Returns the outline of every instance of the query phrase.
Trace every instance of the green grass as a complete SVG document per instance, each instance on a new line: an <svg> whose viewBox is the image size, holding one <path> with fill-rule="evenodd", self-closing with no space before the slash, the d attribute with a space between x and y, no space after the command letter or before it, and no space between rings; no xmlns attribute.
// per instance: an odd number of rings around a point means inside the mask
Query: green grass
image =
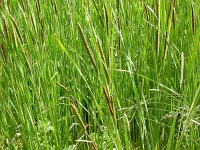
<svg viewBox="0 0 200 150"><path fill-rule="evenodd" d="M167 0L140 0L136 1L130 0L44 0L1 0L0 5L0 127L0 149L58 149L62 150L81 149L127 149L151 149L156 150L165 149L169 150L178 149L193 150L200 149L200 67L200 9L199 0Z"/></svg>

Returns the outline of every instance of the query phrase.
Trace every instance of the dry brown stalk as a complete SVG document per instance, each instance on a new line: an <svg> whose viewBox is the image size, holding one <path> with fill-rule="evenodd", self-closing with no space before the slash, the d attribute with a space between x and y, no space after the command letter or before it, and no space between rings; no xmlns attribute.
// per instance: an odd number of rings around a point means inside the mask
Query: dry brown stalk
<svg viewBox="0 0 200 150"><path fill-rule="evenodd" d="M96 63L93 56L91 51L89 47L85 37L83 33L83 31L79 23L77 23L79 32L84 45L87 53L89 57L96 72L98 72Z"/></svg>

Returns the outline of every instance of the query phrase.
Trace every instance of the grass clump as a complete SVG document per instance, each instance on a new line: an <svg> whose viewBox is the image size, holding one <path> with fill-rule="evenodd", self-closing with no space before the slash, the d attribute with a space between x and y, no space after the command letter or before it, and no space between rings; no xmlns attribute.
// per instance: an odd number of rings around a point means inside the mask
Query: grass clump
<svg viewBox="0 0 200 150"><path fill-rule="evenodd" d="M38 0L32 1L24 0L0 0L0 7L0 120L0 149L126 149L200 149L200 132L199 128L200 122L199 102L200 98L200 42L200 31L199 0L194 0L182 2L177 0L165 1L158 0L154 1L146 0L132 1L112 0L108 1L92 0L78 0L74 1L68 0Z"/></svg>

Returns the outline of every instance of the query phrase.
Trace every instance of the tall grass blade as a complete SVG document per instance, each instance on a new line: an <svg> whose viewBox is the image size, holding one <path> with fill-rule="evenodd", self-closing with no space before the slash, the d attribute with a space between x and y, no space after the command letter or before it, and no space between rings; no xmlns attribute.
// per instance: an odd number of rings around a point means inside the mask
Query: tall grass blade
<svg viewBox="0 0 200 150"><path fill-rule="evenodd" d="M167 18L167 25L166 38L164 46L164 51L163 60L165 61L166 60L168 48L167 43L169 43L170 35L171 25L172 21L172 17L173 11L175 4L176 0L171 0L170 3L170 5Z"/></svg>
<svg viewBox="0 0 200 150"><path fill-rule="evenodd" d="M184 76L184 53L182 51L181 56L181 67L180 74L181 72L180 83L180 89L182 89L183 80Z"/></svg>
<svg viewBox="0 0 200 150"><path fill-rule="evenodd" d="M192 18L192 30L194 36L195 33L195 17L193 4L191 2L191 6Z"/></svg>
<svg viewBox="0 0 200 150"><path fill-rule="evenodd" d="M157 55L159 55L160 47L160 0L157 0L157 19L158 17L157 24L156 38L156 47Z"/></svg>

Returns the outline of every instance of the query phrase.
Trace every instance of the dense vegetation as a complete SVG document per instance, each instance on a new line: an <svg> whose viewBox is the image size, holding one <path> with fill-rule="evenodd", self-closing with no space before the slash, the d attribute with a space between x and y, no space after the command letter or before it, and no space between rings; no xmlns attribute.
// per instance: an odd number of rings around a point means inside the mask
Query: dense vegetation
<svg viewBox="0 0 200 150"><path fill-rule="evenodd" d="M182 149L191 150L200 149L200 113L199 109L200 91L200 11L199 0L92 0L0 0L0 113L0 149L59 149L63 150L80 149L151 149L155 150L164 149Z"/></svg>

